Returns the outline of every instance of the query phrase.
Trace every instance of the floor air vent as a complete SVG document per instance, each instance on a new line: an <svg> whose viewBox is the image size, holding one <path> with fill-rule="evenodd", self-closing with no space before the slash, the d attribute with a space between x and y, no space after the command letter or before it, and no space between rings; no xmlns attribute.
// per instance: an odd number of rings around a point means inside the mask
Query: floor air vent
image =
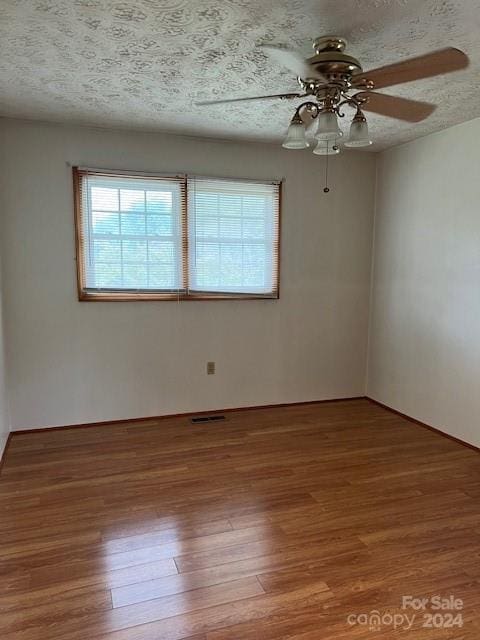
<svg viewBox="0 0 480 640"><path fill-rule="evenodd" d="M200 416L191 418L191 422L194 423L202 423L214 421L218 421L225 420L225 416L216 414L217 415L205 416Z"/></svg>

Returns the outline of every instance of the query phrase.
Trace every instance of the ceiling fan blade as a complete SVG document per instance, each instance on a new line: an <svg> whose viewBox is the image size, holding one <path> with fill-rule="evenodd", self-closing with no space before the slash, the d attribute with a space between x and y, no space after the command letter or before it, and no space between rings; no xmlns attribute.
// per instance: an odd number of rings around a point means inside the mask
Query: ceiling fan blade
<svg viewBox="0 0 480 640"><path fill-rule="evenodd" d="M307 94L291 93L287 93L283 94L276 94L260 96L246 97L239 98L225 99L206 101L194 102L195 106L211 105L250 101L272 99L282 99L287 100L305 96Z"/></svg>
<svg viewBox="0 0 480 640"><path fill-rule="evenodd" d="M362 111L368 111L389 117L410 122L418 122L427 118L436 109L436 105L424 102L407 99L400 97L387 95L368 91L355 94L355 98L366 99L366 102L361 105Z"/></svg>
<svg viewBox="0 0 480 640"><path fill-rule="evenodd" d="M465 53L455 48L447 48L389 65L355 75L352 80L353 84L358 87L368 81L373 81L375 89L387 87L448 73L466 68L469 63L469 59Z"/></svg>
<svg viewBox="0 0 480 640"><path fill-rule="evenodd" d="M291 70L299 77L303 79L311 78L324 79L322 75L311 65L305 60L301 54L295 51L283 48L267 45L262 45L257 48L264 52L275 62Z"/></svg>

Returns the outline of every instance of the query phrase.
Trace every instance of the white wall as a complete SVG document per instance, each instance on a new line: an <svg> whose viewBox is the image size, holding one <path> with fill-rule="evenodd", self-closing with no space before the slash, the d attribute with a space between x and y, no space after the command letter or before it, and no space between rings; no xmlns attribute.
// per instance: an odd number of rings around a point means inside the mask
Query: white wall
<svg viewBox="0 0 480 640"><path fill-rule="evenodd" d="M7 441L9 430L9 422L6 387L6 368L4 350L3 308L2 299L3 295L2 288L1 265L1 255L0 258L0 459L2 455Z"/></svg>
<svg viewBox="0 0 480 640"><path fill-rule="evenodd" d="M375 234L374 265L367 394L400 411L480 447L480 190L480 118L383 153L379 158Z"/></svg>
<svg viewBox="0 0 480 640"><path fill-rule="evenodd" d="M331 160L331 193L323 194L324 159L307 152L287 151L276 145L242 144L159 135L64 127L3 120L0 168L4 191L4 283L11 426L16 429L222 408L364 395L375 168L375 155L350 152ZM156 302L77 302L76 291L71 176L67 163L121 169L193 172L218 176L286 179L282 223L281 298L277 301ZM217 375L206 377L206 360L217 362Z"/></svg>

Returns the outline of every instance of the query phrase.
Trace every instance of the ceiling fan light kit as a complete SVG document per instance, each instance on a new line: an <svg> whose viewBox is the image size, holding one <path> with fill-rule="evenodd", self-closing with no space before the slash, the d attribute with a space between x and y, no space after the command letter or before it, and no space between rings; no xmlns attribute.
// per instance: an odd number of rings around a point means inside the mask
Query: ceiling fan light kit
<svg viewBox="0 0 480 640"><path fill-rule="evenodd" d="M354 148L365 147L372 144L369 134L368 124L362 111L358 109L356 114L352 121L350 128L349 137L345 144L346 147Z"/></svg>
<svg viewBox="0 0 480 640"><path fill-rule="evenodd" d="M331 108L324 108L324 110L319 111L317 116L318 124L315 136L316 140L335 140L343 135L338 123L338 118L333 107Z"/></svg>
<svg viewBox="0 0 480 640"><path fill-rule="evenodd" d="M288 128L287 135L282 145L285 149L306 149L309 145L306 139L306 127L301 117L296 113L292 119Z"/></svg>
<svg viewBox="0 0 480 640"><path fill-rule="evenodd" d="M319 140L314 150L313 149L313 154L317 155L328 156L336 155L340 153L340 150L337 144L336 140Z"/></svg>

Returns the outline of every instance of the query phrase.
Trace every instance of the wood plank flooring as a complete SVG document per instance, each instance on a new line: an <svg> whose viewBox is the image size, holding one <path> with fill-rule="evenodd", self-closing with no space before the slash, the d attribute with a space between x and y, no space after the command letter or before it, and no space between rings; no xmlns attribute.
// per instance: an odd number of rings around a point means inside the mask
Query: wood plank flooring
<svg viewBox="0 0 480 640"><path fill-rule="evenodd" d="M0 639L10 640L314 640L406 637L418 639L477 639L480 635L480 458L478 453L422 428L364 399L228 413L226 421L192 425L188 417L13 435L0 480ZM451 626L445 610L440 611L442 628L425 628L424 611L402 610L402 595L420 598L435 596L462 598L462 626ZM417 614L411 629L394 628L388 615ZM384 617L377 631L355 616L374 610Z"/></svg>

